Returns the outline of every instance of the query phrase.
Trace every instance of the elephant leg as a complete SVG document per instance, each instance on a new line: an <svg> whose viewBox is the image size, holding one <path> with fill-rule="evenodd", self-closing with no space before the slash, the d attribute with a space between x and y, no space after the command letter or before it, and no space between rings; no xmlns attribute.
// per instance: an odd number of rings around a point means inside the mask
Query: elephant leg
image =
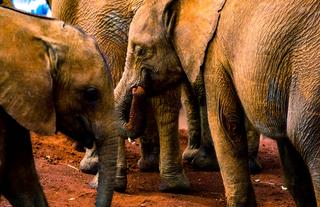
<svg viewBox="0 0 320 207"><path fill-rule="evenodd" d="M288 132L290 141L282 141L284 146L278 150L282 149L281 155L285 153L285 158L281 159L287 165L285 170L286 178L290 192L294 198L297 206L316 206L320 207L320 139L319 141L320 132L319 123L320 121L318 109L318 99L314 107L315 111L308 111L307 115L298 113L300 112L304 113L307 111L299 110L298 112L295 110L289 110L288 118L289 122ZM298 104L305 106L302 102ZM297 122L296 117L300 117ZM292 113L296 111L296 114Z"/></svg>
<svg viewBox="0 0 320 207"><path fill-rule="evenodd" d="M247 118L246 119L246 128L248 144L248 156L249 162L248 160L249 165L249 169L251 174L255 174L261 172L262 170L262 166L258 157L258 153L260 140L260 135L254 128Z"/></svg>
<svg viewBox="0 0 320 207"><path fill-rule="evenodd" d="M210 129L213 137L214 137L214 144L220 167L220 170L223 180L228 207L251 207L256 206L255 197L249 173L248 164L248 152L244 120L245 122L245 116L231 79L223 67L214 64L219 62L209 58L208 65L215 67L210 68L206 67L204 76L205 80L205 86L207 94L208 117Z"/></svg>
<svg viewBox="0 0 320 207"><path fill-rule="evenodd" d="M184 107L187 122L188 132L188 144L186 149L184 150L183 155L183 159L189 162L193 160L195 155L198 151L200 147L201 143L201 135L200 116L198 103L196 98L192 90L191 86L186 83L182 85L182 96L181 100Z"/></svg>
<svg viewBox="0 0 320 207"><path fill-rule="evenodd" d="M317 204L313 206L315 206L320 207L320 168L320 162L319 164L320 156L320 152L319 148L311 153L313 153L313 156L309 157L312 158L308 161L308 165L314 189L316 201ZM308 146L307 146L308 148L310 147ZM309 193L312 194L312 192ZM309 197L311 197L310 194ZM312 201L309 202L312 203ZM302 198L301 201L303 200ZM311 206L313 205L308 205ZM317 146L319 146L318 144ZM307 206L306 204L305 206ZM318 136L317 137L318 139Z"/></svg>
<svg viewBox="0 0 320 207"><path fill-rule="evenodd" d="M79 169L83 172L89 174L96 174L98 171L98 162L99 162L97 153L95 143L94 145L91 149L85 148L85 155L81 161L80 164Z"/></svg>
<svg viewBox="0 0 320 207"><path fill-rule="evenodd" d="M151 107L148 107L147 112L147 126L145 131L145 135L140 138L141 148L141 157L138 162L138 165L141 171L145 172L149 172L158 171L159 167L159 152L160 154L159 138L157 124L153 114L151 104L147 105Z"/></svg>
<svg viewBox="0 0 320 207"><path fill-rule="evenodd" d="M194 169L203 170L217 171L219 170L219 166L216 155L212 139L208 121L207 109L206 105L202 105L200 106L201 128L201 144L199 149L191 163Z"/></svg>
<svg viewBox="0 0 320 207"><path fill-rule="evenodd" d="M210 131L207 116L207 112L203 81L199 79L193 90L189 84L183 84L182 93L182 100L186 113L187 122L188 126L188 144L187 148L183 151L183 159L189 161L194 169L201 170L219 170L219 165L218 165L213 145Z"/></svg>
<svg viewBox="0 0 320 207"><path fill-rule="evenodd" d="M5 128L10 130L9 133L5 135L6 152L5 169L2 190L3 190L3 194L9 201L13 206L22 207L24 206L29 207L43 207L48 206L47 202L38 178L35 167L32 151L31 141L29 132L18 124L12 119L10 125Z"/></svg>
<svg viewBox="0 0 320 207"><path fill-rule="evenodd" d="M179 112L181 105L181 89L180 87L167 91L162 94L151 99L151 104L153 108L154 113L158 128L160 141L160 161L159 166L161 183L160 184L160 191L166 191L177 192L189 189L190 185L188 178L184 174L182 163L182 159L180 151L179 135L178 130Z"/></svg>
<svg viewBox="0 0 320 207"><path fill-rule="evenodd" d="M295 84L299 83L299 87L294 88L297 90L291 90L288 102L287 123L287 135L291 145L285 142L286 146L283 151L288 154L285 158L290 158L288 159L282 159L289 163L287 172L285 171L286 174L291 175L290 182L297 185L292 190L294 194L296 203L302 206L316 206L320 207L320 138L320 129L319 125L320 121L319 100L318 95L320 92L320 87L318 82L307 82L304 76L303 79L295 83ZM308 68L300 67L293 70L298 69L302 71L317 71L316 68ZM312 95L306 99L305 92L307 91L312 91ZM309 76L307 78L315 77L316 73ZM301 66L310 65L308 61L307 63ZM310 184L310 176L311 180L312 184ZM314 195L316 201L314 201ZM313 191L311 190L313 186Z"/></svg>
<svg viewBox="0 0 320 207"><path fill-rule="evenodd" d="M86 150L83 144L77 141L74 141L72 145L72 146L76 151L81 152L86 152Z"/></svg>
<svg viewBox="0 0 320 207"><path fill-rule="evenodd" d="M285 183L294 199L297 207L312 207L316 206L316 202L311 179L310 174L306 165L304 161L300 155L287 138L277 139L278 148L283 169L285 177Z"/></svg>

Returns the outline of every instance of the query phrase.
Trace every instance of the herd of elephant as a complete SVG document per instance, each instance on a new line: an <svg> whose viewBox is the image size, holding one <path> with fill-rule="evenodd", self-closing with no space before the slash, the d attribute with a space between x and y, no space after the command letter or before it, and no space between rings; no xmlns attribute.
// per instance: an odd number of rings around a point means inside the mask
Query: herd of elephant
<svg viewBox="0 0 320 207"><path fill-rule="evenodd" d="M221 171L228 207L252 207L257 205L249 174L262 170L257 157L260 133L277 141L287 187L292 195L297 206L320 207L320 129L318 125L320 118L320 81L320 2L316 0L305 1L299 0L260 0L256 1L216 0L48 0L54 19L30 15L5 7L0 7L0 43L0 71L0 194L4 195L13 206L31 206L40 207L48 205L34 167L29 130L42 134L53 134L57 131L61 131L86 147L86 155L79 165L82 171L98 174L92 185L97 187L96 207L111 206L113 191L125 192L127 184L125 146L125 137L140 138L141 157L137 164L142 171L160 170L160 192L180 192L190 189L190 183L183 170L182 159L187 160L194 168ZM179 148L178 122L181 105L185 108L188 127L188 145L181 156ZM11 7L10 1L4 0L1 4Z"/></svg>

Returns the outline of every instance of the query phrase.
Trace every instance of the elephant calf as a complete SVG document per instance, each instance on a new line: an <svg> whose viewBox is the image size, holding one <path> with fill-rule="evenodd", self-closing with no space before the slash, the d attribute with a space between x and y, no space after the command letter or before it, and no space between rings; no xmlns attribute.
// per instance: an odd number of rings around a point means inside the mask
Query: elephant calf
<svg viewBox="0 0 320 207"><path fill-rule="evenodd" d="M112 198L115 175L115 167L117 151L117 123L114 119L114 111L113 90L110 72L108 66L95 41L81 31L59 21L27 14L0 6L0 40L1 44L0 51L0 194L4 195L13 206L29 206L39 207L48 206L35 169L29 130L40 134L51 135L59 130L72 138L77 139L89 148L95 143L98 151L100 162L99 170L100 174L96 206L110 206Z"/></svg>

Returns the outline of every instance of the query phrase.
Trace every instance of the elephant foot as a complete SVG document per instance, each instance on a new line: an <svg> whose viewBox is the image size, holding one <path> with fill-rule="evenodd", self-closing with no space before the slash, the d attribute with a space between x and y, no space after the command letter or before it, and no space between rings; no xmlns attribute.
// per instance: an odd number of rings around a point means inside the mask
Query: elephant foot
<svg viewBox="0 0 320 207"><path fill-rule="evenodd" d="M98 171L98 156L97 156L95 148L91 149L86 149L86 153L83 159L81 160L79 169L83 172L87 174L91 174L95 175Z"/></svg>
<svg viewBox="0 0 320 207"><path fill-rule="evenodd" d="M182 159L190 163L191 163L193 159L199 150L199 148L193 148L188 146L184 151L182 155Z"/></svg>
<svg viewBox="0 0 320 207"><path fill-rule="evenodd" d="M195 154L191 162L192 167L197 170L208 171L219 171L219 165L213 147L207 147L201 146Z"/></svg>
<svg viewBox="0 0 320 207"><path fill-rule="evenodd" d="M114 189L117 193L118 192L122 193L126 191L127 183L126 169L117 167L117 172L115 180ZM94 177L89 183L89 187L93 189L96 189L98 186L98 179L99 173L97 173Z"/></svg>
<svg viewBox="0 0 320 207"><path fill-rule="evenodd" d="M98 186L98 172L94 177L89 183L89 187L93 189L96 189Z"/></svg>
<svg viewBox="0 0 320 207"><path fill-rule="evenodd" d="M262 170L262 166L257 156L249 156L248 165L249 163L249 169L251 174L256 174L261 172Z"/></svg>
<svg viewBox="0 0 320 207"><path fill-rule="evenodd" d="M127 171L126 167L118 166L117 167L116 172L116 176L114 189L117 193L118 192L122 193L126 191L127 183L127 174L126 170Z"/></svg>
<svg viewBox="0 0 320 207"><path fill-rule="evenodd" d="M151 155L141 157L138 162L138 166L140 170L140 171L145 172L152 172L159 171L159 158L158 156L154 154L149 154Z"/></svg>
<svg viewBox="0 0 320 207"><path fill-rule="evenodd" d="M190 183L188 179L183 172L181 174L174 176L161 176L161 181L159 186L159 190L162 192L166 192L177 193L186 192L190 190Z"/></svg>
<svg viewBox="0 0 320 207"><path fill-rule="evenodd" d="M256 203L252 202L248 204L249 203L244 203L236 202L238 203L232 202L228 202L227 205L229 207L255 207L257 206Z"/></svg>
<svg viewBox="0 0 320 207"><path fill-rule="evenodd" d="M81 152L85 152L85 148L83 144L77 141L74 141L72 145L72 146L76 151Z"/></svg>

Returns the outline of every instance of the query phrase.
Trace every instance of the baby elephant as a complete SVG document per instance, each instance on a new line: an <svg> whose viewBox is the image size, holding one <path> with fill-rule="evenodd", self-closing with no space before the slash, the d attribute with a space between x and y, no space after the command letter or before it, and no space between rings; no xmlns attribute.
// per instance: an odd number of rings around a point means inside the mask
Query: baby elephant
<svg viewBox="0 0 320 207"><path fill-rule="evenodd" d="M96 205L103 207L111 205L115 175L115 169L117 145L117 125L114 119L114 107L112 83L109 69L105 59L98 48L94 40L79 30L67 25L60 21L35 16L0 7L0 40L1 44L0 51L0 194L4 195L13 206L43 207L48 205L39 181L35 168L29 131L33 131L40 134L51 135L57 131L61 131L72 138L76 139L89 148L96 144L100 162L99 171L99 182Z"/></svg>

